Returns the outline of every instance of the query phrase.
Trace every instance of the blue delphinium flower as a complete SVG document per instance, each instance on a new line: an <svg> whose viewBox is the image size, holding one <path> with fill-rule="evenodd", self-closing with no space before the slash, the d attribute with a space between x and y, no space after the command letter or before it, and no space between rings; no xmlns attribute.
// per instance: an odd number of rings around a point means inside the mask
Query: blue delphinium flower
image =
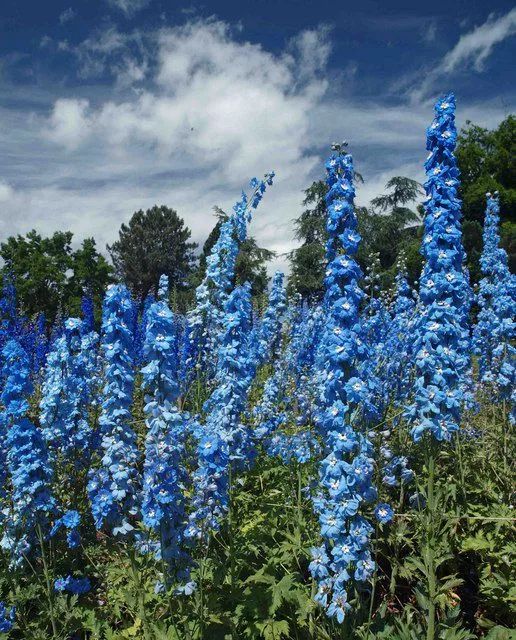
<svg viewBox="0 0 516 640"><path fill-rule="evenodd" d="M81 301L82 321L82 329L84 334L94 331L95 327L94 303L92 295L90 295L83 296Z"/></svg>
<svg viewBox="0 0 516 640"><path fill-rule="evenodd" d="M459 428L460 413L464 398L461 386L464 373L469 367L462 342L466 339L464 330L465 314L463 310L468 305L468 290L462 267L463 255L460 220L461 204L458 198L459 174L454 153L457 136L455 125L455 97L451 94L436 102L434 120L427 132L427 148L430 152L425 164L427 176L423 243L421 250L425 262L420 282L420 311L415 327L415 342L414 346L416 375L413 404L407 414L413 423L412 436L417 441L427 432L440 441L450 439Z"/></svg>
<svg viewBox="0 0 516 640"><path fill-rule="evenodd" d="M375 566L369 550L372 527L360 514L364 505L375 500L377 493L372 484L374 466L372 445L367 436L367 428L370 421L378 416L371 398L377 384L374 373L363 368L371 354L358 315L359 305L364 295L358 284L362 274L354 256L359 248L360 236L357 231L357 218L354 209L353 165L351 156L340 151L326 162L328 191L326 198L328 217L327 223L328 239L326 250L328 265L326 273L324 306L325 324L318 355L321 394L316 419L318 427L324 441L326 456L320 464L320 493L313 500L318 515L324 544L324 553L316 552L319 559L317 571L312 573L320 585L315 600L326 608L328 615L342 621L349 606L347 602L348 583L352 580L359 582L367 581L372 577ZM324 560L324 570L319 566Z"/></svg>
<svg viewBox="0 0 516 640"><path fill-rule="evenodd" d="M514 320L516 305L516 277L509 272L507 253L500 245L499 227L500 219L499 193L488 194L483 236L484 244L480 263L484 275L479 284L478 302L480 309L477 323L474 329L474 347L478 357L480 381L491 391L491 399L495 401L507 400L512 404L511 421L515 421L516 389L516 350L513 343L516 332L516 324Z"/></svg>
<svg viewBox="0 0 516 640"><path fill-rule="evenodd" d="M50 537L55 536L61 529L65 529L66 533L66 540L69 548L74 549L78 547L81 541L79 530L79 528L81 521L81 517L78 511L74 510L69 510L60 518L55 521L50 531Z"/></svg>
<svg viewBox="0 0 516 640"><path fill-rule="evenodd" d="M194 487L193 508L186 533L190 538L202 538L211 531L219 528L221 519L228 510L230 474L251 462L253 456L251 429L242 423L242 415L245 410L248 392L253 378L255 365L250 343L252 310L250 298L250 285L235 288L225 303L224 329L218 351L216 374L216 388L205 404L206 423L196 430L198 465L193 478Z"/></svg>
<svg viewBox="0 0 516 640"><path fill-rule="evenodd" d="M2 294L0 298L0 348L2 348L9 339L19 339L22 331L22 324L17 311L17 304L16 289L13 282L13 276L8 272L3 274Z"/></svg>
<svg viewBox="0 0 516 640"><path fill-rule="evenodd" d="M286 293L284 285L284 274L278 271L274 274L273 278L268 304L258 330L257 341L257 364L260 365L271 359L274 359L278 355L281 344L281 331L285 313L287 308L286 299Z"/></svg>
<svg viewBox="0 0 516 640"><path fill-rule="evenodd" d="M0 633L7 633L12 630L15 622L16 616L16 607L12 606L9 612L8 612L4 602L0 602Z"/></svg>
<svg viewBox="0 0 516 640"><path fill-rule="evenodd" d="M81 320L69 317L64 324L64 333L55 341L48 357L41 391L40 410L40 420L43 434L53 457L85 466L89 460L93 434L88 418L89 407L95 378L92 374L95 367L95 352L97 337L94 333L84 334Z"/></svg>
<svg viewBox="0 0 516 640"><path fill-rule="evenodd" d="M104 301L101 345L105 363L104 372L104 386L102 394L102 411L99 419L102 455L100 467L91 469L88 484L88 490L95 526L99 529L104 526L112 530L114 534L129 532L132 528L128 518L136 513L136 496L138 479L136 467L139 455L136 445L136 435L130 425L132 396L134 382L133 355L134 338L131 330L132 314L132 303L130 294L126 287L121 285L113 285L108 288Z"/></svg>
<svg viewBox="0 0 516 640"><path fill-rule="evenodd" d="M282 358L277 361L272 374L267 379L265 383L261 399L253 408L253 415L257 424L254 434L254 439L261 440L274 433L287 421L287 411L285 407L285 397L288 380L284 359Z"/></svg>
<svg viewBox="0 0 516 640"><path fill-rule="evenodd" d="M179 391L177 353L175 347L175 330L174 315L168 306L168 276L161 276L158 300L148 308L144 349L143 385L146 392L144 410L148 429L145 445L145 460L141 510L144 524L157 535L156 556L166 562L169 574L167 578L188 582L189 575L188 568L189 558L181 549L186 519L184 489L188 483L188 476L185 464L185 440L187 435L186 418L176 407Z"/></svg>
<svg viewBox="0 0 516 640"><path fill-rule="evenodd" d="M312 459L320 453L320 446L318 441L313 434L308 431L300 431L293 434L278 432L274 433L266 442L266 450L269 456L274 457L279 457L286 464L296 461L301 464L305 463Z"/></svg>
<svg viewBox="0 0 516 640"><path fill-rule="evenodd" d="M79 578L75 578L69 575L64 578L57 578L54 583L54 591L61 592L67 591L75 595L81 595L90 591L91 587L90 581L87 577Z"/></svg>
<svg viewBox="0 0 516 640"><path fill-rule="evenodd" d="M155 301L155 296L151 293L144 298L142 311L139 314L139 309L140 305L138 301L133 301L134 306L133 310L134 316L134 347L133 349L135 364L140 365L144 359L144 347L146 332L148 313L151 306Z"/></svg>
<svg viewBox="0 0 516 640"><path fill-rule="evenodd" d="M14 563L22 562L22 555L26 555L33 543L37 527L41 527L43 531L47 528L49 518L54 510L55 504L51 489L52 473L45 442L40 431L27 416L29 408L29 399L33 391L30 375L29 358L17 340L9 340L2 350L3 364L2 373L4 384L0 398L3 408L0 417L2 431L6 436L6 461L12 487L7 519L1 546L10 550Z"/></svg>
<svg viewBox="0 0 516 640"><path fill-rule="evenodd" d="M311 421L312 407L316 389L313 373L319 326L321 314L319 309L309 310L297 300L288 307L285 324L289 327L286 339L287 344L274 363L273 372L265 382L262 397L252 410L256 425L253 435L256 441L262 441L267 455L280 457L286 465L294 460L300 463L306 462L316 455L320 449L318 441L309 431L301 430L294 433L286 433L281 430L283 426L294 425L297 430Z"/></svg>
<svg viewBox="0 0 516 640"><path fill-rule="evenodd" d="M196 370L202 368L205 375L210 376L214 367L224 314L224 307L233 285L236 261L240 245L245 240L252 210L257 208L268 185L272 185L274 173L266 174L262 182L253 177L250 184L253 192L249 198L244 192L241 199L234 205L232 215L220 225L219 236L206 261L206 272L203 280L196 290L196 306L188 315L182 347L181 368L181 381L183 389L187 389L191 383Z"/></svg>
<svg viewBox="0 0 516 640"><path fill-rule="evenodd" d="M376 506L374 511L375 515L378 521L383 524L387 523L391 521L394 515L393 510L391 506L385 503L381 503Z"/></svg>
<svg viewBox="0 0 516 640"><path fill-rule="evenodd" d="M395 287L394 298L391 308L392 319L387 328L387 333L385 341L385 357L383 369L383 377L392 403L396 406L400 406L404 403L410 392L412 384L413 338L416 315L414 293L407 280L406 263L405 256L402 251L397 261L397 273L395 279Z"/></svg>

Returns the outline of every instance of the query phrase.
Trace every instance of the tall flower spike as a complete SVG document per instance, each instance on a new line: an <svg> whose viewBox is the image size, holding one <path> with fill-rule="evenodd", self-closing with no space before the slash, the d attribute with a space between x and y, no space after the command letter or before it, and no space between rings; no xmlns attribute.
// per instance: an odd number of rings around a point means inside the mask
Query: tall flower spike
<svg viewBox="0 0 516 640"><path fill-rule="evenodd" d="M328 191L327 198L328 232L327 253L328 265L326 273L324 302L326 321L318 356L321 372L319 409L316 415L317 424L324 440L326 456L319 467L320 493L314 499L314 505L319 517L323 545L312 550L313 560L310 566L310 572L319 585L316 601L326 609L328 615L341 623L350 607L348 600L348 583L368 581L371 577L375 566L369 550L369 541L373 528L361 514L363 505L376 499L376 492L371 484L373 473L372 444L366 437L369 420L374 413L370 398L374 376L362 368L369 354L367 345L362 338L362 328L359 321L358 309L363 293L358 284L362 274L354 258L359 246L360 236L357 232L357 218L354 209L353 165L351 156L340 151L326 162Z"/></svg>
<svg viewBox="0 0 516 640"><path fill-rule="evenodd" d="M511 421L515 422L516 390L516 350L513 343L516 332L516 325L514 321L514 315L516 304L516 277L509 272L507 255L504 249L499 246L500 242L499 232L500 212L499 198L497 192L493 195L488 193L483 237L484 245L480 262L484 276L480 282L478 300L480 310L474 332L474 346L479 359L479 373L481 382L490 390L495 401L508 400L513 404L510 414Z"/></svg>
<svg viewBox="0 0 516 640"><path fill-rule="evenodd" d="M229 479L231 471L241 468L253 457L250 428L241 421L246 406L247 396L254 374L254 360L250 346L252 307L250 297L250 286L246 284L235 289L229 296L225 306L224 328L218 352L216 379L217 386L203 408L207 415L206 423L197 430L198 446L198 468L193 477L194 485L193 511L190 516L190 525L187 530L187 535L192 538L204 538L212 530L217 530L228 508L229 494Z"/></svg>
<svg viewBox="0 0 516 640"><path fill-rule="evenodd" d="M131 329L133 313L131 295L124 285L113 285L108 288L104 301L101 345L104 357L104 386L102 394L102 410L99 422L102 439L101 443L102 455L100 468L91 470L88 485L88 492L95 524L98 529L105 526L112 530L114 534L129 532L132 528L128 519L136 513L137 468L138 452L136 445L136 436L130 425L132 419L131 412L132 395L134 382L134 339Z"/></svg>
<svg viewBox="0 0 516 640"><path fill-rule="evenodd" d="M397 262L397 273L395 279L395 287L394 300L391 308L392 320L389 324L385 344L386 359L383 369L385 382L387 386L387 392L396 406L405 401L411 389L411 379L413 352L413 328L416 317L415 308L414 293L407 280L405 254L401 252Z"/></svg>
<svg viewBox="0 0 516 640"><path fill-rule="evenodd" d="M252 210L257 208L267 187L273 184L274 172L267 174L261 182L254 178L249 182L253 192L249 199L244 192L241 199L233 206L233 214L221 225L218 238L207 259L206 273L202 283L196 288L196 306L188 315L182 351L181 374L182 386L186 389L190 385L195 368L213 369L216 356L219 337L222 330L222 320L224 316L224 306L233 285L236 261L240 244L245 240Z"/></svg>
<svg viewBox="0 0 516 640"><path fill-rule="evenodd" d="M413 421L412 436L417 442L427 431L439 441L448 440L459 429L460 411L465 397L461 386L463 375L469 365L462 342L465 338L465 307L468 303L468 289L462 267L464 253L461 232L461 203L457 195L459 184L459 173L454 152L457 136L455 125L455 98L451 93L436 103L434 120L427 131L427 148L429 152L425 165L427 179L425 183L426 194L423 242L421 252L424 258L424 265L420 282L420 313L415 328L415 357L416 379L414 387L414 402L407 415Z"/></svg>
<svg viewBox="0 0 516 640"><path fill-rule="evenodd" d="M259 329L257 347L257 362L259 365L265 363L271 356L276 356L281 345L281 330L285 312L287 308L286 299L286 291L284 285L284 274L278 271L274 275L267 308L265 312Z"/></svg>
<svg viewBox="0 0 516 640"><path fill-rule="evenodd" d="M92 387L95 381L94 375L97 335L88 333L83 335L82 321L73 317L64 322L65 332L56 340L48 357L42 388L40 406L40 421L44 437L54 458L60 457L66 461L72 461L82 466L88 463L90 457L93 433L89 421L89 407L91 399Z"/></svg>
<svg viewBox="0 0 516 640"><path fill-rule="evenodd" d="M4 534L0 546L9 550L15 563L19 563L28 553L36 537L36 527L48 528L48 519L54 509L55 504L51 489L52 473L46 446L41 433L27 416L29 405L28 400L33 391L30 375L29 357L17 340L9 340L3 349L4 366L2 370L4 385L0 399L4 408L0 416L2 431L6 433L7 465L12 485L11 502L7 507L7 521L4 525Z"/></svg>
<svg viewBox="0 0 516 640"><path fill-rule="evenodd" d="M183 491L188 482L188 475L185 463L186 418L178 409L176 405L179 394L177 353L175 347L175 326L173 314L168 305L168 276L160 276L158 300L148 308L144 351L143 384L146 392L144 412L148 429L145 444L145 456L142 501L142 515L144 524L155 534L157 541L155 545L156 556L165 562L168 571L167 582L173 580L186 581L189 577L189 558L181 549L185 525L185 500Z"/></svg>

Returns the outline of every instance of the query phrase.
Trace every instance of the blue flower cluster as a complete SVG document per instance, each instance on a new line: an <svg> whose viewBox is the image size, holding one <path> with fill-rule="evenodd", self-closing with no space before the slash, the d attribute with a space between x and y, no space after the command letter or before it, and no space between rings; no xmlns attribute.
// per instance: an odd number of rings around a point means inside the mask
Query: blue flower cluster
<svg viewBox="0 0 516 640"><path fill-rule="evenodd" d="M17 297L12 275L8 272L3 274L2 294L0 298L0 351L7 342L12 339L17 340L25 351L29 359L31 373L34 377L40 374L40 368L44 365L48 347L48 341L46 333L46 323L44 314L39 314L35 322L19 315L17 307Z"/></svg>
<svg viewBox="0 0 516 640"><path fill-rule="evenodd" d="M277 271L273 277L267 308L263 316L261 324L258 331L257 350L257 364L260 365L268 361L274 360L277 356L281 347L281 332L285 313L287 309L286 296L286 291L284 285L284 273Z"/></svg>
<svg viewBox="0 0 516 640"><path fill-rule="evenodd" d="M254 376L255 364L250 343L252 310L250 296L250 286L246 284L233 290L225 303L224 327L218 352L216 368L216 388L205 404L206 423L196 429L198 465L193 477L194 493L190 517L186 535L191 538L204 538L210 531L219 529L221 519L227 511L228 507L231 474L249 463L253 459L252 434L250 428L242 422L242 415L246 407L247 395Z"/></svg>
<svg viewBox="0 0 516 640"><path fill-rule="evenodd" d="M256 441L261 441L267 454L272 457L280 457L286 465L295 460L299 463L307 462L320 452L319 443L309 430L300 430L302 426L311 422L313 401L316 394L316 386L313 372L322 315L319 308L308 310L296 300L287 307L286 324L289 328L287 335L287 343L274 362L273 372L265 382L261 399L252 410L256 426L253 434ZM281 429L286 428L287 432Z"/></svg>
<svg viewBox="0 0 516 640"><path fill-rule="evenodd" d="M99 421L101 437L102 458L100 467L91 469L87 488L92 510L95 526L99 529L105 526L109 527L115 535L128 533L133 528L128 519L137 513L136 499L138 478L136 466L139 456L136 444L136 436L131 426L131 408L134 379L133 334L131 330L132 310L132 300L127 288L122 285L111 285L107 291L104 302L102 328L102 350L105 364L104 373L104 385L102 395L102 411Z"/></svg>
<svg viewBox="0 0 516 640"><path fill-rule="evenodd" d="M58 455L66 460L72 460L83 465L88 462L92 444L92 430L88 418L89 407L91 402L92 390L95 378L97 336L94 332L84 333L81 319L70 318L64 322L64 332L55 342L48 357L42 387L40 405L40 421L44 437L51 452L54 457Z"/></svg>
<svg viewBox="0 0 516 640"><path fill-rule="evenodd" d="M224 307L233 285L236 261L240 245L246 238L248 225L251 219L252 210L257 208L268 186L272 185L274 176L274 172L265 175L264 180L259 181L254 177L249 184L253 192L249 198L243 191L241 200L234 205L232 215L220 225L219 236L207 259L205 277L196 290L196 307L188 314L187 325L183 342L181 370L181 380L184 387L188 388L195 370L204 368L205 373L214 367L214 363L209 361L211 356L216 354L224 316Z"/></svg>
<svg viewBox="0 0 516 640"><path fill-rule="evenodd" d="M76 549L80 544L81 540L79 531L79 527L81 522L81 517L78 511L74 510L69 510L60 518L55 521L50 531L50 537L54 536L63 528L66 532L66 539L69 549Z"/></svg>
<svg viewBox="0 0 516 640"><path fill-rule="evenodd" d="M175 329L174 316L168 305L168 276L161 276L158 300L149 307L147 315L145 343L143 349L145 364L142 370L144 388L146 392L144 412L148 429L145 444L145 457L141 511L143 522L157 537L155 551L157 558L165 561L168 572L167 580L186 581L189 577L189 558L181 549L186 521L184 489L188 484L188 474L185 465L185 451L187 431L187 417L178 410L176 403L179 396L178 368L177 353L175 347Z"/></svg>
<svg viewBox="0 0 516 640"><path fill-rule="evenodd" d="M294 434L282 433L276 433L267 441L266 446L267 454L271 457L279 457L285 464L289 464L294 461L301 464L305 463L314 458L320 453L320 446L318 441L310 431L300 431Z"/></svg>
<svg viewBox="0 0 516 640"><path fill-rule="evenodd" d="M462 386L463 376L470 366L466 356L468 336L464 329L465 316L469 301L468 288L463 269L463 252L460 222L461 204L458 198L459 173L454 152L457 136L455 125L455 97L451 94L439 100L435 107L435 117L427 132L427 147L429 155L425 163L427 179L425 183L426 194L423 243L421 251L424 258L424 266L420 282L420 301L419 318L415 325L415 342L414 346L416 377L414 387L414 401L407 414L413 423L412 436L417 442L427 432L439 441L449 440L459 428L460 414L464 399Z"/></svg>
<svg viewBox="0 0 516 640"><path fill-rule="evenodd" d="M410 394L413 382L411 374L413 369L412 365L413 351L413 330L416 317L416 305L413 292L407 280L405 257L402 252L397 263L397 273L395 281L395 295L391 310L392 318L389 323L385 344L385 360L383 364L384 375L383 377L388 386L388 393L395 406L401 406Z"/></svg>
<svg viewBox="0 0 516 640"><path fill-rule="evenodd" d="M81 595L89 592L91 588L91 584L88 578L75 578L70 575L63 578L57 578L54 583L54 589L58 592L62 592L67 591L75 595Z"/></svg>
<svg viewBox="0 0 516 640"><path fill-rule="evenodd" d="M0 398L3 409L0 415L1 431L5 434L6 452L6 462L11 484L10 502L7 506L7 521L4 525L4 532L0 545L10 551L14 563L20 563L29 552L36 534L36 527L46 528L50 516L54 510L55 504L51 489L52 471L45 442L40 431L27 416L29 409L28 399L33 391L30 375L29 359L26 352L16 340L9 340L2 350L3 362L2 374L3 378L3 388Z"/></svg>
<svg viewBox="0 0 516 640"><path fill-rule="evenodd" d="M514 320L516 305L516 277L509 272L507 253L500 245L499 229L500 217L499 193L488 194L483 237L484 245L480 262L484 277L481 279L477 298L480 309L477 323L474 329L474 347L478 357L480 381L492 390L495 401L508 400L512 406L510 417L513 425L516 421L516 349L513 343L516 335L516 324Z"/></svg>
<svg viewBox="0 0 516 640"><path fill-rule="evenodd" d="M12 630L16 619L16 608L12 606L9 612L8 612L4 602L0 602L0 633L7 633Z"/></svg>
<svg viewBox="0 0 516 640"><path fill-rule="evenodd" d="M95 319L94 302L92 296L88 295L83 296L81 301L82 321L82 325L83 333L86 334L94 331L95 327Z"/></svg>
<svg viewBox="0 0 516 640"><path fill-rule="evenodd" d="M373 528L360 513L364 505L375 501L377 493L372 484L374 466L372 445L367 436L366 425L376 412L371 402L371 394L376 384L373 376L364 371L363 366L369 355L369 349L363 338L363 329L359 320L359 305L364 295L357 282L363 274L354 258L361 238L357 231L357 217L354 209L353 164L351 156L340 151L332 155L326 164L328 191L326 198L328 217L327 268L325 282L325 305L326 323L318 354L321 386L320 408L316 416L318 427L324 440L326 456L320 464L320 493L313 500L319 519L324 545L312 550L311 574L318 583L317 602L326 608L327 614L341 622L350 606L348 602L348 590L351 579L358 583L370 580L376 568L369 549Z"/></svg>

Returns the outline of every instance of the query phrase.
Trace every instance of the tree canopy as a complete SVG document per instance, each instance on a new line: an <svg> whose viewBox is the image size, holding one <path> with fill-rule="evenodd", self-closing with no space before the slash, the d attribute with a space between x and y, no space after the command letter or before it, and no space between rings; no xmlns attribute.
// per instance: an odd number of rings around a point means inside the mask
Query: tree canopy
<svg viewBox="0 0 516 640"><path fill-rule="evenodd" d="M197 243L190 242L191 232L177 212L169 207L163 205L153 207L145 211L139 210L133 214L128 224L122 224L119 233L119 239L111 245L107 247L115 268L116 275L129 286L135 296L142 300L150 293L156 294L160 275L168 275L171 288L182 289L188 287L188 279L191 274L195 260L194 253Z"/></svg>
<svg viewBox="0 0 516 640"><path fill-rule="evenodd" d="M502 246L508 251L510 269L513 273L516 269L516 230L513 222L516 218L516 117L510 114L496 129L490 130L478 126L468 121L458 137L456 155L461 174L460 194L463 202L463 227L464 243L473 280L477 280L480 275L478 262L482 248L482 228L486 205L486 192L498 191L500 195L501 233Z"/></svg>
<svg viewBox="0 0 516 640"><path fill-rule="evenodd" d="M371 264L373 257L378 256L385 280L393 279L393 269L400 249L415 239L420 221L420 214L407 206L416 200L423 192L420 184L409 178L396 176L390 179L386 186L387 192L372 200L370 208L357 207L357 214L362 241L358 257L359 262L364 269ZM325 265L326 219L326 208L325 197L327 190L325 181L315 181L305 192L304 209L300 216L294 221L295 237L302 242L301 246L293 250L289 255L292 270L289 285L290 289L298 292L305 298L316 298L322 296ZM420 262L418 258L415 269L420 268Z"/></svg>
<svg viewBox="0 0 516 640"><path fill-rule="evenodd" d="M64 314L78 314L80 310L81 296L88 294L99 300L112 278L112 269L103 256L98 252L93 238L86 238L78 249L73 250L72 245L73 233L57 231L51 237L43 237L33 229L25 236L19 235L10 237L0 245L0 255L4 261L2 274L10 273L16 287L21 312L31 317L42 312L52 322L60 311Z"/></svg>

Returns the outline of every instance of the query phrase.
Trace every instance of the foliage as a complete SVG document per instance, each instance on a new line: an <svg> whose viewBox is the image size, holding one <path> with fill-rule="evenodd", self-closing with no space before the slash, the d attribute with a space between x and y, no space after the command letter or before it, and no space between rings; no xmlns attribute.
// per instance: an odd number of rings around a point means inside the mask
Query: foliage
<svg viewBox="0 0 516 640"><path fill-rule="evenodd" d="M13 640L468 640L513 638L516 621L513 514L516 439L510 396L514 386L514 278L500 246L499 199L489 194L480 253L483 274L478 296L479 315L468 313L473 296L462 241L453 94L440 99L427 134L423 270L418 287L410 278L418 232L404 242L405 251L368 254L364 278L359 263L360 246L375 238L361 237L360 217L366 215L354 207L354 164L344 145L335 145L327 163L327 185L315 192L299 226L313 240L313 221L325 215L315 244L324 242L324 281L304 297L284 292L283 274L275 274L267 302L253 301L250 283L237 284L238 255L246 241L248 225L274 175L252 180L250 195L242 194L231 214L222 224L207 257L193 308L181 314L165 273L144 301L133 299L125 285L110 285L104 297L100 336L95 333L92 297L101 291L73 291L84 296L82 320L72 317L52 323L48 339L43 320L29 321L17 309L16 292L7 276L0 301L0 632ZM393 179L367 215L382 217L381 234L394 234L419 186L402 178Z"/></svg>
<svg viewBox="0 0 516 640"><path fill-rule="evenodd" d="M197 245L189 241L191 233L175 210L163 205L153 207L145 211L139 210L133 214L128 224L122 224L119 233L119 239L112 244L108 248L116 273L127 285L139 300L143 300L151 292L157 294L157 285L160 275L164 274L168 276L172 287L180 289L186 287L188 278L192 271L194 260L193 252Z"/></svg>
<svg viewBox="0 0 516 640"><path fill-rule="evenodd" d="M50 237L43 237L34 230L23 236L10 237L0 245L0 255L5 262L2 272L4 278L8 274L14 279L21 313L32 317L43 312L49 321L53 321L59 313L76 314L80 309L82 295L87 291L99 304L107 286L112 279L112 269L103 256L98 252L93 238L86 238L78 249L72 250L72 240L73 236L71 232L56 232Z"/></svg>
<svg viewBox="0 0 516 640"><path fill-rule="evenodd" d="M488 130L468 121L458 137L456 154L461 174L461 183L460 192L463 203L463 214L466 222L482 224L485 198L485 192L499 191L502 214L502 222L514 220L516 216L516 117L510 114L496 129ZM510 247L514 237L513 233L504 242L503 247L508 251L511 270L514 274L516 266L516 257ZM474 274L479 276L478 262L480 253L478 249L468 257L468 265ZM465 246L473 242L469 233L471 228L471 236L478 238L478 224L465 228Z"/></svg>

